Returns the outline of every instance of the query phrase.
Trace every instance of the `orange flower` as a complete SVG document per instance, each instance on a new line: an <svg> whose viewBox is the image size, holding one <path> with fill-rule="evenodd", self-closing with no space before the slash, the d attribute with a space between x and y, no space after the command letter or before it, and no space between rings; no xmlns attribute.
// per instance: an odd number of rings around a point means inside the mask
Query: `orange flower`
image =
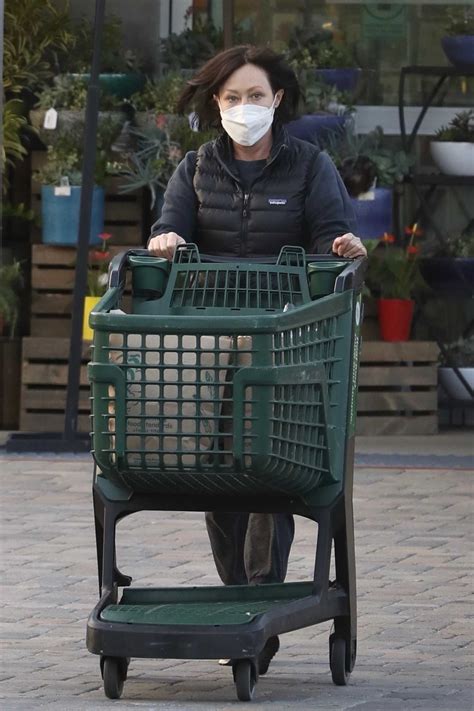
<svg viewBox="0 0 474 711"><path fill-rule="evenodd" d="M419 237L423 235L423 231L420 227L419 229L416 222L414 225L405 227L404 233L408 236L415 237Z"/></svg>
<svg viewBox="0 0 474 711"><path fill-rule="evenodd" d="M396 240L395 236L386 232L383 236L381 240L385 243L394 243Z"/></svg>

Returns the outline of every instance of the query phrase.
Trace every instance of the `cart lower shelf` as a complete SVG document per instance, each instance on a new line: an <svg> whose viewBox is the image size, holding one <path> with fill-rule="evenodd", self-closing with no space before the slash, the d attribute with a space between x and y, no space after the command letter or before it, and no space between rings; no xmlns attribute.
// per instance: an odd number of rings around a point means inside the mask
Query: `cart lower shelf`
<svg viewBox="0 0 474 711"><path fill-rule="evenodd" d="M230 586L186 588L125 589L120 604L107 606L100 615L101 620L109 622L152 625L235 625L248 624L258 616L287 603L311 596L313 583L289 583L283 584L252 586Z"/></svg>

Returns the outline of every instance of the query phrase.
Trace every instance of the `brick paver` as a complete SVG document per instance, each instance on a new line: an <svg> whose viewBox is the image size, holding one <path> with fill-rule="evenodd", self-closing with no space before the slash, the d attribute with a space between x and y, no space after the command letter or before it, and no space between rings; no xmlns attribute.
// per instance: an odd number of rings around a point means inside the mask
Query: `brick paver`
<svg viewBox="0 0 474 711"><path fill-rule="evenodd" d="M464 711L472 709L473 636L472 631L472 515L473 471L365 468L356 470L355 501L359 609L358 662L347 688L332 685L327 661L329 623L284 635L281 648L266 677L259 681L253 708L338 710L385 711L410 709ZM0 455L2 527L2 644L1 663L2 710L13 711L24 709L106 709L114 702L104 699L97 658L85 650L85 623L97 597L96 565L90 492L91 464L85 457L36 457L24 455ZM217 584L202 514L154 512L133 516L119 524L119 566L140 585ZM222 711L237 707L230 671L211 661L133 660L119 709ZM310 576L314 557L315 532L313 523L298 519L297 534L290 562L289 579L300 580Z"/></svg>

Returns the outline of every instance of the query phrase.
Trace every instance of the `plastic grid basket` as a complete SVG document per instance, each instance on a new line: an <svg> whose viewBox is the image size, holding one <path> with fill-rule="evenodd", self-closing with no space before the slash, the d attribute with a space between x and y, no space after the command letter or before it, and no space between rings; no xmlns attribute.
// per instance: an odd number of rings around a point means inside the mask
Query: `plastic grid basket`
<svg viewBox="0 0 474 711"><path fill-rule="evenodd" d="M318 486L342 481L338 442L345 438L352 317L352 293L332 294L318 301L311 302L305 263L284 266L288 277L283 279L281 265L230 264L206 265L193 261L173 263L161 297L134 300L134 314L114 313L120 306L122 287L111 288L94 315L94 362L90 364L94 455L105 476L138 492L240 494L275 493L305 497ZM289 280L299 305L287 301ZM292 303L293 309L283 312L286 303Z"/></svg>

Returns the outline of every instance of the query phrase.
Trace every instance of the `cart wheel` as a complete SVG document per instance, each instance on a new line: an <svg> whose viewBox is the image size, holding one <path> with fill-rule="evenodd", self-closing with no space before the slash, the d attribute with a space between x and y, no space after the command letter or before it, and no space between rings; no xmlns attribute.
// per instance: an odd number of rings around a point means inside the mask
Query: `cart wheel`
<svg viewBox="0 0 474 711"><path fill-rule="evenodd" d="M347 685L349 679L350 673L347 672L346 667L346 642L344 638L333 637L330 641L330 667L334 684L342 686Z"/></svg>
<svg viewBox="0 0 474 711"><path fill-rule="evenodd" d="M235 663L233 669L235 683L237 696L240 701L251 701L253 697L256 681L254 668L250 660L244 659Z"/></svg>
<svg viewBox="0 0 474 711"><path fill-rule="evenodd" d="M105 657L103 663L103 674L104 692L108 699L119 699L122 693L124 684L124 677L120 658L112 657Z"/></svg>

